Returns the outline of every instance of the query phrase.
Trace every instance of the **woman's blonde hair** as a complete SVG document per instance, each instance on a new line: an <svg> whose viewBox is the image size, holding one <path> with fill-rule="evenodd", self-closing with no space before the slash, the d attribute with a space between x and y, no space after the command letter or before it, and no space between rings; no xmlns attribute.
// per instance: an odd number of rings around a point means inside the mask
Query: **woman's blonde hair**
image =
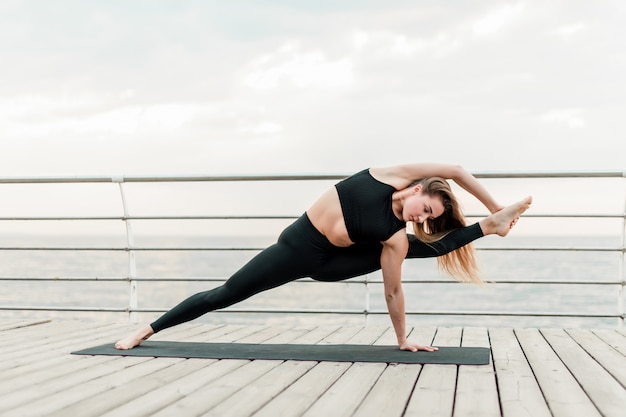
<svg viewBox="0 0 626 417"><path fill-rule="evenodd" d="M425 243L432 243L437 241L453 230L467 226L459 203L446 180L439 177L429 177L416 182L413 186L418 184L422 186L421 192L429 196L441 198L445 212L436 218L427 220L421 224L414 222L413 228L416 238ZM477 265L474 246L470 243L442 256L437 257L439 268L453 277L465 282L480 284L484 283L479 276L479 269Z"/></svg>

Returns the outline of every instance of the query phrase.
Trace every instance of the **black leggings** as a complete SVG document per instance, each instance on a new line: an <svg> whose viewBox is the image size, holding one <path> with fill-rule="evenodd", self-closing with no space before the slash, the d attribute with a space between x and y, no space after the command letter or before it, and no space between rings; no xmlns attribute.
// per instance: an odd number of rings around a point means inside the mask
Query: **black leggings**
<svg viewBox="0 0 626 417"><path fill-rule="evenodd" d="M178 324L192 320L211 311L224 308L248 298L253 295L303 277L309 277L321 281L338 281L380 270L380 258L383 245L380 243L356 244L346 248L333 246L312 224L305 213L282 232L276 243L263 250L233 275L222 285L213 289L195 294L183 301L150 325L155 333ZM430 244L424 243L409 235L409 250L406 258L421 258L441 256L484 236L477 222L476 224L453 231L437 242Z"/></svg>

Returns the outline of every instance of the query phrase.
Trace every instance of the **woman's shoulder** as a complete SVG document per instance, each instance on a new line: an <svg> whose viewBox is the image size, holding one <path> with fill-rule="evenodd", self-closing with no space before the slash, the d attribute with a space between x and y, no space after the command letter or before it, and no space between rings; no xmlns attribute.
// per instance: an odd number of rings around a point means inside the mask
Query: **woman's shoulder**
<svg viewBox="0 0 626 417"><path fill-rule="evenodd" d="M412 182L405 177L406 173L400 166L392 166L390 167L373 167L369 169L369 173L372 177L378 181L383 183L389 185L397 190L401 190L406 188Z"/></svg>
<svg viewBox="0 0 626 417"><path fill-rule="evenodd" d="M399 190L404 189L417 181L430 177L442 177L446 179L455 179L463 169L460 165L424 162L420 163L405 164L386 167L374 168L370 168L370 172L373 177L394 187Z"/></svg>

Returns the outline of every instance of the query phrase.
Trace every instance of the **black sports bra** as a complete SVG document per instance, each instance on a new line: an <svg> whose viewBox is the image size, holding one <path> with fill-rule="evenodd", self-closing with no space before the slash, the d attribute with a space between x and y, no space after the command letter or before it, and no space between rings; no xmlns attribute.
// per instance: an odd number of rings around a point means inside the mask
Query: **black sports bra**
<svg viewBox="0 0 626 417"><path fill-rule="evenodd" d="M394 187L376 180L369 172L368 168L343 180L335 185L337 190L343 214L344 220L350 239L355 243L387 240L398 231L406 227L406 222L396 217L392 208L392 194L397 191Z"/></svg>

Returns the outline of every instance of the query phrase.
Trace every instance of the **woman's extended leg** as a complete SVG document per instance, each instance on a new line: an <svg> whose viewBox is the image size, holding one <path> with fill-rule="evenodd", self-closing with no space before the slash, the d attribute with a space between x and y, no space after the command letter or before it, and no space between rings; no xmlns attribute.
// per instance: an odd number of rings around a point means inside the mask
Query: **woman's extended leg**
<svg viewBox="0 0 626 417"><path fill-rule="evenodd" d="M307 218L303 216L283 232L276 243L257 255L219 287L190 296L148 326L144 326L132 334L116 343L116 349L130 349L136 346L156 332L194 319L208 312L227 307L258 293L284 284L312 273L320 267L328 256L338 249L314 228Z"/></svg>
<svg viewBox="0 0 626 417"><path fill-rule="evenodd" d="M413 235L407 235L409 242L409 249L406 258L425 258L442 256L479 238L491 234L506 235L516 220L528 207L531 201L530 199L525 199L489 216L472 225L452 231L437 242L429 243L421 242ZM338 281L370 273L380 269L380 257L383 245L378 243L370 244L356 244L343 249L325 263L311 278L321 281Z"/></svg>
<svg viewBox="0 0 626 417"><path fill-rule="evenodd" d="M380 258L383 246L380 242L368 244L356 244L346 248L342 248L333 258L328 260L311 278L321 281L338 281L370 273L380 269ZM409 248L406 258L425 258L442 256L479 238L485 236L478 222L470 226L454 230L449 233L437 242L427 243L420 241L412 234L408 234Z"/></svg>

